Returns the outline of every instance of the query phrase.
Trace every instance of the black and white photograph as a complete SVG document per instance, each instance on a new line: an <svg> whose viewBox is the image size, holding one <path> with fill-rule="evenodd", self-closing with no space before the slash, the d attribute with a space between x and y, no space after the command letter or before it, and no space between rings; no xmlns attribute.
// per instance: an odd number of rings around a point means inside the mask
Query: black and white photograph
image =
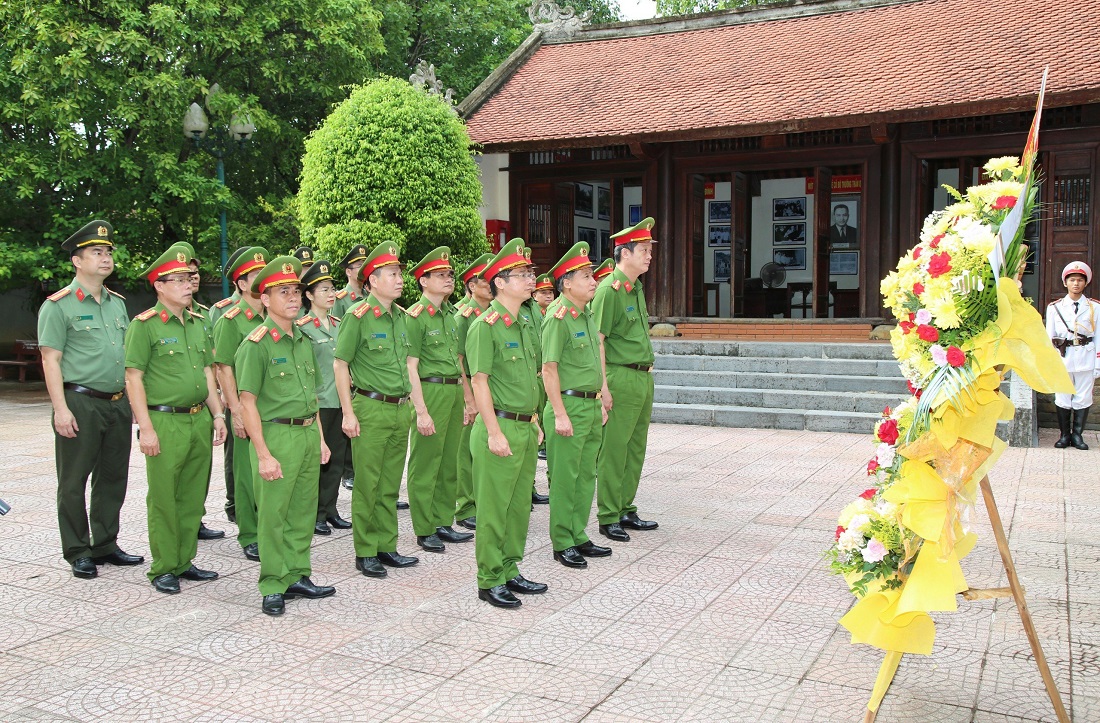
<svg viewBox="0 0 1100 723"><path fill-rule="evenodd" d="M575 215L589 218L593 218L593 185L584 183L575 183L575 206L574 211Z"/></svg>
<svg viewBox="0 0 1100 723"><path fill-rule="evenodd" d="M597 218L600 220L610 220L610 216L611 198L610 189L602 186L597 186Z"/></svg>
<svg viewBox="0 0 1100 723"><path fill-rule="evenodd" d="M599 242L600 256L601 259L612 254L611 253L610 230L602 229L599 232L600 244Z"/></svg>
<svg viewBox="0 0 1100 723"><path fill-rule="evenodd" d="M858 263L859 253L855 251L850 251L846 252L834 252L830 254L830 275L858 275Z"/></svg>
<svg viewBox="0 0 1100 723"><path fill-rule="evenodd" d="M714 283L730 281L731 267L731 263L730 250L714 250Z"/></svg>
<svg viewBox="0 0 1100 723"><path fill-rule="evenodd" d="M729 246L731 238L731 225L710 225L708 232L708 246L714 247Z"/></svg>
<svg viewBox="0 0 1100 723"><path fill-rule="evenodd" d="M788 270L802 270L806 269L806 248L784 248L782 249L773 249L773 262Z"/></svg>
<svg viewBox="0 0 1100 723"><path fill-rule="evenodd" d="M635 205L629 205L628 210L628 226L634 226L642 220L642 206L639 204Z"/></svg>
<svg viewBox="0 0 1100 723"><path fill-rule="evenodd" d="M731 201L708 201L708 223L730 223L732 216Z"/></svg>
<svg viewBox="0 0 1100 723"><path fill-rule="evenodd" d="M589 244L590 248L594 247L598 241L597 228L580 226L577 229L577 235L576 242L583 242Z"/></svg>
<svg viewBox="0 0 1100 723"><path fill-rule="evenodd" d="M807 216L807 199L804 197L794 197L790 198L777 198L773 199L773 220L777 221L790 220L805 220Z"/></svg>
<svg viewBox="0 0 1100 723"><path fill-rule="evenodd" d="M829 240L832 248L849 248L854 249L859 247L858 228L858 200L851 200L845 199L831 201L831 210L829 234Z"/></svg>
<svg viewBox="0 0 1100 723"><path fill-rule="evenodd" d="M791 223L787 224L773 224L773 245L777 246L786 245L806 245L807 238L806 227L806 223Z"/></svg>

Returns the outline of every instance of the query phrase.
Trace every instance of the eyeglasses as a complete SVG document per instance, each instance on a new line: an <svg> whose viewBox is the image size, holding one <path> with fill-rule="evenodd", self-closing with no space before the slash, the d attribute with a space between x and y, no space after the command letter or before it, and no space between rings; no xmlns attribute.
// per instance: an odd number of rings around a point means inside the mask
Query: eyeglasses
<svg viewBox="0 0 1100 723"><path fill-rule="evenodd" d="M445 280L451 280L455 278L455 275L453 271L437 271L433 272L430 272L427 274L433 278L439 278Z"/></svg>
<svg viewBox="0 0 1100 723"><path fill-rule="evenodd" d="M168 284L183 285L190 285L191 281L189 277L182 278L176 277L171 278L160 278L155 281Z"/></svg>
<svg viewBox="0 0 1100 723"><path fill-rule="evenodd" d="M502 274L502 277L506 279L512 279L514 278L524 280L530 280L536 278L536 274L532 272L518 272L514 273Z"/></svg>

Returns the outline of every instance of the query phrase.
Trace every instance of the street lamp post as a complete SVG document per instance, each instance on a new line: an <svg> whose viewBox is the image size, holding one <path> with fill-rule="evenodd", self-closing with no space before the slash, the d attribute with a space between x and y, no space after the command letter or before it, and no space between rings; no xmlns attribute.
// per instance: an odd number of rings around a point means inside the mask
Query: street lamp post
<svg viewBox="0 0 1100 723"><path fill-rule="evenodd" d="M225 187L224 157L243 148L256 130L249 115L237 113L232 116L228 128L220 124L212 128L202 107L197 103L192 103L183 120L184 136L193 142L196 148L208 153L216 159L217 178L221 186ZM220 233L220 256L222 269L226 265L228 257L227 222L226 210L223 205L219 210ZM207 97L207 108L211 97L221 92L219 85L215 83L211 88ZM223 297L229 297L228 279L222 276Z"/></svg>

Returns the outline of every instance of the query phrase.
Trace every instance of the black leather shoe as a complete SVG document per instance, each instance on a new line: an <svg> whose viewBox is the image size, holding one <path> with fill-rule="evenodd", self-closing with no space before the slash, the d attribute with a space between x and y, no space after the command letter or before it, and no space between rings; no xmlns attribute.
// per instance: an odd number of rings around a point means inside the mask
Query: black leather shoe
<svg viewBox="0 0 1100 723"><path fill-rule="evenodd" d="M353 489L354 481L353 477L345 477L341 479L341 485L344 489L351 490Z"/></svg>
<svg viewBox="0 0 1100 723"><path fill-rule="evenodd" d="M601 524L598 529L601 534L610 539L615 541L626 542L630 541L630 537L618 522L605 525Z"/></svg>
<svg viewBox="0 0 1100 723"><path fill-rule="evenodd" d="M326 522L322 521L319 521L315 523L314 535L331 535L332 531Z"/></svg>
<svg viewBox="0 0 1100 723"><path fill-rule="evenodd" d="M475 536L471 533L467 533L459 532L448 526L437 528L436 533L437 537L445 542L456 543L470 542Z"/></svg>
<svg viewBox="0 0 1100 723"><path fill-rule="evenodd" d="M532 493L532 498L531 500L533 505L536 504L540 505L545 504L549 504L550 499L548 495L543 495L533 490Z"/></svg>
<svg viewBox="0 0 1100 723"><path fill-rule="evenodd" d="M547 460L547 453L545 448L538 449L537 458L540 460Z"/></svg>
<svg viewBox="0 0 1100 723"><path fill-rule="evenodd" d="M598 546L589 540L583 544L579 545L574 548L582 555L586 557L603 557L612 555L612 549L609 547Z"/></svg>
<svg viewBox="0 0 1100 723"><path fill-rule="evenodd" d="M487 589L478 589L478 595L479 599L488 602L495 607L506 608L517 608L521 606L522 602L512 594L504 584Z"/></svg>
<svg viewBox="0 0 1100 723"><path fill-rule="evenodd" d="M636 512L630 512L621 516L620 521L621 526L629 529L647 531L657 529L659 525L654 521L641 520L638 516Z"/></svg>
<svg viewBox="0 0 1100 723"><path fill-rule="evenodd" d="M207 527L204 523L200 523L200 527L197 536L199 540L210 540L225 538L225 532L221 530L215 530Z"/></svg>
<svg viewBox="0 0 1100 723"><path fill-rule="evenodd" d="M476 530L476 516L470 517L458 520L456 524L470 530Z"/></svg>
<svg viewBox="0 0 1100 723"><path fill-rule="evenodd" d="M156 577L152 581L153 587L159 592L167 594L176 594L180 592L179 579L173 574L167 573Z"/></svg>
<svg viewBox="0 0 1100 723"><path fill-rule="evenodd" d="M376 557L356 557L356 568L364 575L370 577L383 578L389 574Z"/></svg>
<svg viewBox="0 0 1100 723"><path fill-rule="evenodd" d="M95 563L91 557L83 557L77 559L71 563L72 572L74 577L84 579L93 579L99 574Z"/></svg>
<svg viewBox="0 0 1100 723"><path fill-rule="evenodd" d="M276 593L263 596L262 607L262 612L271 616L280 616L284 614L285 610L284 595Z"/></svg>
<svg viewBox="0 0 1100 723"><path fill-rule="evenodd" d="M299 597L314 599L322 598L334 595L336 591L335 587L331 586L316 586L307 575L301 578L296 582L288 587L283 596L284 600Z"/></svg>
<svg viewBox="0 0 1100 723"><path fill-rule="evenodd" d="M180 574L179 577L185 579L193 581L207 581L216 579L220 576L216 571L203 570L192 565L188 570Z"/></svg>
<svg viewBox="0 0 1100 723"><path fill-rule="evenodd" d="M445 546L437 535L433 533L433 534L426 536L416 536L417 544L423 549L428 552L445 552Z"/></svg>
<svg viewBox="0 0 1100 723"><path fill-rule="evenodd" d="M553 554L554 559L563 565L570 568L587 568L588 564L584 557L579 553L575 547L570 547L560 551L554 551Z"/></svg>
<svg viewBox="0 0 1100 723"><path fill-rule="evenodd" d="M409 509L409 503L406 501L398 500L396 504L396 510L405 510Z"/></svg>
<svg viewBox="0 0 1100 723"><path fill-rule="evenodd" d="M232 523L236 523L236 518L235 511L230 510L226 510L227 517L228 521Z"/></svg>
<svg viewBox="0 0 1100 723"><path fill-rule="evenodd" d="M540 594L544 593L549 589L546 584L534 582L526 579L522 575L519 575L506 582L507 589L515 593L526 594Z"/></svg>
<svg viewBox="0 0 1100 723"><path fill-rule="evenodd" d="M377 557L378 561L387 566L397 568L402 568L416 565L420 561L417 557L401 555L395 552L378 552Z"/></svg>
<svg viewBox="0 0 1100 723"><path fill-rule="evenodd" d="M1090 408L1073 410L1072 432L1071 439L1072 444L1076 449L1083 450L1088 450L1089 446L1083 441L1083 434L1087 423L1087 419Z"/></svg>
<svg viewBox="0 0 1100 723"><path fill-rule="evenodd" d="M251 543L243 548L243 552L246 558L253 561L259 562L260 558L258 550L258 543Z"/></svg>
<svg viewBox="0 0 1100 723"><path fill-rule="evenodd" d="M333 529L342 530L352 529L352 523L349 521L342 518L338 515L336 515L327 518L327 522Z"/></svg>
<svg viewBox="0 0 1100 723"><path fill-rule="evenodd" d="M93 558L93 562L98 565L108 564L118 566L132 566L140 564L144 562L144 557L136 555L131 555L121 550L117 550L109 554Z"/></svg>

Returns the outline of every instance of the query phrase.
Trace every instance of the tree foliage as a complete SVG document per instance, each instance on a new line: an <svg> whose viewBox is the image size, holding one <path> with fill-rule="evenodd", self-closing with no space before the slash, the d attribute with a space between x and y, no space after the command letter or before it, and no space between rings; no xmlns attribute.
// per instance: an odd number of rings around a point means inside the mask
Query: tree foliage
<svg viewBox="0 0 1100 723"><path fill-rule="evenodd" d="M791 0L657 0L656 7L658 16L666 17L687 15L722 10L750 8L755 6L789 2Z"/></svg>

